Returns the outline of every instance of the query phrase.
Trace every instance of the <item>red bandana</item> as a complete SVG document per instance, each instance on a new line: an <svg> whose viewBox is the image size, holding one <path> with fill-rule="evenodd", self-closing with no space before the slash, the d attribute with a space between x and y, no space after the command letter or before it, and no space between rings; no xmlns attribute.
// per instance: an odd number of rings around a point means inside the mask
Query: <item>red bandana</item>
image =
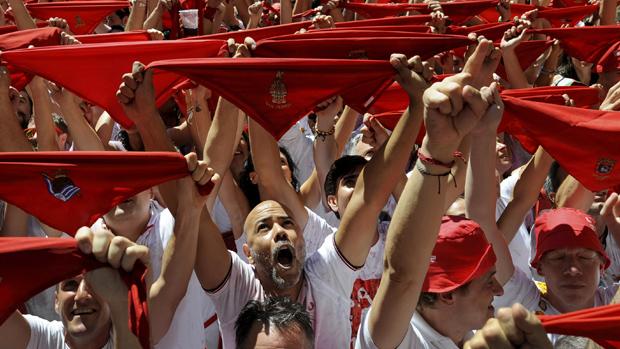
<svg viewBox="0 0 620 349"><path fill-rule="evenodd" d="M523 71L528 68L553 44L553 40L532 40L522 42L515 48L515 52L519 60L520 65ZM503 78L506 79L506 75L503 60L502 61L495 72ZM500 46L497 43L496 46Z"/></svg>
<svg viewBox="0 0 620 349"><path fill-rule="evenodd" d="M410 16L387 18L370 19L353 21L343 22L337 22L336 25L337 28L351 27L368 26L396 25L424 25L432 20L430 15L413 15L415 16Z"/></svg>
<svg viewBox="0 0 620 349"><path fill-rule="evenodd" d="M598 10L598 5L581 6L561 8L539 7L523 4L511 4L511 12L512 16L520 17L522 15L526 12L537 8L539 9L537 17L547 19L551 23L552 27L559 27L564 24L569 24L571 27L584 18L592 14ZM499 19L499 13L494 9L489 9L480 13L480 17L490 23L496 23Z"/></svg>
<svg viewBox="0 0 620 349"><path fill-rule="evenodd" d="M402 32L425 33L430 33L430 27L425 25L392 25L372 26L368 26L350 27L339 27L328 29L312 29L308 32L325 31L340 31L344 30L369 31L389 31Z"/></svg>
<svg viewBox="0 0 620 349"><path fill-rule="evenodd" d="M393 52L405 54L408 58L418 54L422 59L427 59L441 52L470 44L471 40L464 36L389 37L363 37L359 37L305 39L303 35L298 35L299 40L269 40L260 42L253 53L255 57L312 58L345 59L350 58L357 59L388 60ZM381 32L389 35L390 32Z"/></svg>
<svg viewBox="0 0 620 349"><path fill-rule="evenodd" d="M150 36L146 30L138 30L136 31L101 34L77 35L74 37L83 44L106 43L117 42L140 41L150 41Z"/></svg>
<svg viewBox="0 0 620 349"><path fill-rule="evenodd" d="M92 255L86 256L79 251L76 240L59 238L11 237L1 237L0 242L0 300L0 325L16 310L17 305L24 302L45 289L65 280L106 265L97 261ZM122 277L128 287L129 315L129 328L138 337L143 348L150 348L147 300L146 277L146 269L142 263L137 263L131 273L121 272Z"/></svg>
<svg viewBox="0 0 620 349"><path fill-rule="evenodd" d="M511 22L503 22L501 23L494 23L482 24L468 27L454 26L452 25L448 27L447 33L457 35L463 35L467 36L468 34L473 32L480 36L483 36L487 39L494 41L499 41L503 36L505 31L515 25Z"/></svg>
<svg viewBox="0 0 620 349"><path fill-rule="evenodd" d="M468 0L464 1L441 2L442 12L450 18L455 17L470 17L475 16L488 9L495 9L498 4L499 0ZM418 3L412 5L414 10L423 13L431 13L431 10L426 3Z"/></svg>
<svg viewBox="0 0 620 349"><path fill-rule="evenodd" d="M57 83L90 102L103 108L123 127L130 128L134 123L126 117L115 95L118 88L122 81L122 75L131 72L134 61L139 61L145 64L161 59L215 57L224 43L218 40L192 41L178 41L154 41L81 45L75 45L19 50L8 52L3 52L0 57L21 70L32 74L41 76ZM157 74L154 78L156 93L160 94L183 80L174 74ZM55 64L49 64L50 60L54 60Z"/></svg>
<svg viewBox="0 0 620 349"><path fill-rule="evenodd" d="M620 319L620 304L610 305L590 308L583 310L557 315L543 315L539 316L544 328L548 332L573 336L588 337L595 341L600 345L607 349L615 349L620 348L620 335L617 330L618 322Z"/></svg>
<svg viewBox="0 0 620 349"><path fill-rule="evenodd" d="M381 38L397 37L404 38L420 37L433 38L453 38L458 40L463 38L463 36L450 35L446 34L437 34L425 32L374 30L371 33L367 30L355 28L344 28L321 30L314 30L301 34L293 34L280 36L271 38L270 40L291 40L305 39L352 38L368 37ZM473 42L469 41L468 44Z"/></svg>
<svg viewBox="0 0 620 349"><path fill-rule="evenodd" d="M32 16L42 20L46 20L52 17L60 17L66 19L72 32L77 35L88 34L92 33L95 29L104 19L107 15L118 10L129 7L128 1L76 1L35 3L27 4L26 7Z"/></svg>
<svg viewBox="0 0 620 349"><path fill-rule="evenodd" d="M511 118L508 122L539 144L565 169L587 188L592 191L598 191L612 187L620 183L620 169L617 163L620 159L620 154L617 142L617 136L620 131L618 120L620 112L609 112L548 104L509 97L503 97L506 106L505 117Z"/></svg>
<svg viewBox="0 0 620 349"><path fill-rule="evenodd" d="M19 30L16 25L6 25L4 26L0 26L0 35L10 33L19 31ZM46 22L37 22L36 24L38 28L43 28L48 26L48 23Z"/></svg>
<svg viewBox="0 0 620 349"><path fill-rule="evenodd" d="M308 28L312 26L312 22L306 21L266 27L223 33L214 34L202 36L184 38L183 40L197 40L212 39L225 40L232 38L238 43L243 43L246 37L250 37L257 41L283 35L293 34L303 28Z"/></svg>
<svg viewBox="0 0 620 349"><path fill-rule="evenodd" d="M620 40L620 26L616 25L608 26L586 27L564 28L556 28L532 30L532 33L538 33L545 34L560 40L560 44L567 54L580 60L596 64L596 68L597 72L608 71L615 69L612 58L618 59L616 54L617 50L612 49Z"/></svg>
<svg viewBox="0 0 620 349"><path fill-rule="evenodd" d="M379 92L390 84L395 72L388 61L356 60L273 58L241 58L237 59L184 59L153 62L148 68L171 71L185 76L209 88L236 105L259 123L278 140L296 121L308 113L318 104L335 95L341 95L347 104L356 110L363 112Z"/></svg>
<svg viewBox="0 0 620 349"><path fill-rule="evenodd" d="M116 205L136 194L161 183L180 178L188 174L186 162L181 154L168 152L88 152L50 152L0 153L0 170L5 182L13 184L0 187L0 198L20 208L38 218L45 224L74 236L77 229L83 226L89 226ZM209 189L207 184L203 190L205 194Z"/></svg>

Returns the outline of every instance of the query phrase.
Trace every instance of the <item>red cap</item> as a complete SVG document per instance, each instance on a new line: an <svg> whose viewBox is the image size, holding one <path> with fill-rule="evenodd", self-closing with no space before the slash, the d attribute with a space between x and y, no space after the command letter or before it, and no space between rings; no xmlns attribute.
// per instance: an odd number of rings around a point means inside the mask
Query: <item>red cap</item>
<svg viewBox="0 0 620 349"><path fill-rule="evenodd" d="M451 291L486 273L495 264L496 258L491 245L487 241L481 228L476 222L462 217L452 216L444 216L436 244L433 250L429 267L423 284L422 291L439 293Z"/></svg>
<svg viewBox="0 0 620 349"><path fill-rule="evenodd" d="M602 56L599 60L596 65L596 73L615 71L616 70L620 70L620 41L618 41L607 50Z"/></svg>
<svg viewBox="0 0 620 349"><path fill-rule="evenodd" d="M610 265L610 261L605 252L599 240L595 228L593 218L579 210L571 208L559 208L544 212L537 218L535 223L536 245L536 253L531 263L532 267L536 268L540 260L545 253L558 249L565 248L586 248L598 252L605 260L604 269Z"/></svg>

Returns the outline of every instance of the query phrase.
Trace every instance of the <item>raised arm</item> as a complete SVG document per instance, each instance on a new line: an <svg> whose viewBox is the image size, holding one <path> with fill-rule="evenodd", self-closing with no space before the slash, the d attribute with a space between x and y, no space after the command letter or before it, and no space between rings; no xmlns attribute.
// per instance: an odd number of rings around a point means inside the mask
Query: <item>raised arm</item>
<svg viewBox="0 0 620 349"><path fill-rule="evenodd" d="M105 149L103 143L95 131L90 125L84 116L81 107L80 108L81 99L69 91L63 88L55 94L55 98L61 109L63 118L66 122L75 147L77 150L88 151L104 151Z"/></svg>
<svg viewBox="0 0 620 349"><path fill-rule="evenodd" d="M492 93L493 107L485 114L476 128L472 132L471 148L466 179L465 196L467 218L471 219L478 223L483 230L488 241L493 247L497 260L496 264L497 270L496 278L502 285L509 280L514 272L514 268L508 245L502 233L496 225L495 210L497 198L495 168L495 161L496 131L503 113L503 106L496 83L490 89L482 88L483 95Z"/></svg>
<svg viewBox="0 0 620 349"><path fill-rule="evenodd" d="M7 68L3 66L0 69L0 151L33 151L32 147L25 136L22 128L18 119L18 115L14 109L11 99L11 88L17 99L18 92L11 87L10 86L10 77Z"/></svg>
<svg viewBox="0 0 620 349"><path fill-rule="evenodd" d="M30 15L25 6L25 2L21 0L7 0L12 10L16 26L17 26L18 30L33 29L37 28L36 24L34 20Z"/></svg>
<svg viewBox="0 0 620 349"><path fill-rule="evenodd" d="M514 237L526 214L532 207L539 196L540 190L544 183L553 160L553 158L540 146L534 155L522 171L513 191L513 197L498 220L497 225L502 232L506 241L510 243Z"/></svg>
<svg viewBox="0 0 620 349"><path fill-rule="evenodd" d="M522 42L526 41L532 36L525 31L527 27L523 24L519 24L518 26L514 26L506 31L502 39L500 46L503 51L503 56L504 66L506 71L507 79L510 83L512 88L527 88L531 87L528 82L515 51L516 47Z"/></svg>
<svg viewBox="0 0 620 349"><path fill-rule="evenodd" d="M211 180L217 181L218 176L214 176L213 170L207 167L205 162L198 162L196 153L191 153L186 157L189 171L192 175L174 182L177 190L178 200L178 208L175 217L174 233L166 245L163 256L161 273L158 279L154 282L149 291L149 302L151 333L151 337L154 343L158 342L167 332L176 310L177 306L186 294L190 278L193 271L197 252L198 223L203 212L208 215L205 205L207 197L200 196L195 184L204 185Z"/></svg>
<svg viewBox="0 0 620 349"><path fill-rule="evenodd" d="M417 161L416 168L409 179L397 206L387 234L383 275L369 315L368 324L370 334L375 345L379 348L395 348L402 342L416 307L437 235L444 210L448 172L442 166ZM453 80L448 79L435 84L424 93L424 119L427 132L421 148L422 153L442 163L450 163L453 159L453 154L463 138L477 123L487 106L477 90Z"/></svg>
<svg viewBox="0 0 620 349"><path fill-rule="evenodd" d="M37 131L37 142L38 150L43 151L59 151L58 141L52 114L52 106L46 80L40 77L35 76L29 85L32 92L32 98L34 106L34 118Z"/></svg>
<svg viewBox="0 0 620 349"><path fill-rule="evenodd" d="M377 151L371 160L360 173L352 196L342 217L341 223L336 238L336 243L341 252L353 266L362 266L365 262L367 255L377 238L376 222L381 211L398 180L402 177L416 138L411 135L418 135L423 119L423 111L422 96L432 75L432 68L417 56L408 61L404 55L393 55L390 60L398 74L396 79L409 96L409 107L399 121L390 138Z"/></svg>
<svg viewBox="0 0 620 349"><path fill-rule="evenodd" d="M127 23L126 22L125 31L129 31L138 30L143 28L143 24L146 18L146 0L136 0L131 8Z"/></svg>

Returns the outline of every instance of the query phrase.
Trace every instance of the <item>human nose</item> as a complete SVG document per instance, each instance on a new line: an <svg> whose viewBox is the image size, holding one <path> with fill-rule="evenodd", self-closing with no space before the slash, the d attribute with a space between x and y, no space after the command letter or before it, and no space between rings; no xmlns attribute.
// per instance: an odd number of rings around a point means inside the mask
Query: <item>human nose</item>
<svg viewBox="0 0 620 349"><path fill-rule="evenodd" d="M275 222L273 227L274 231L274 238L275 242L282 241L288 241L289 239L288 235L286 231L280 224L276 223Z"/></svg>
<svg viewBox="0 0 620 349"><path fill-rule="evenodd" d="M582 274L579 262L579 257L575 255L573 256L569 256L566 258L567 262L567 264L565 267L565 274L567 275L574 276L578 276Z"/></svg>
<svg viewBox="0 0 620 349"><path fill-rule="evenodd" d="M501 296L504 294L504 290L502 286L497 280L496 278L493 278L493 287L492 289L494 296Z"/></svg>
<svg viewBox="0 0 620 349"><path fill-rule="evenodd" d="M89 288L85 281L86 280L82 280L79 285L77 291L76 289L75 297L75 301L77 302L89 300L92 296L90 292Z"/></svg>

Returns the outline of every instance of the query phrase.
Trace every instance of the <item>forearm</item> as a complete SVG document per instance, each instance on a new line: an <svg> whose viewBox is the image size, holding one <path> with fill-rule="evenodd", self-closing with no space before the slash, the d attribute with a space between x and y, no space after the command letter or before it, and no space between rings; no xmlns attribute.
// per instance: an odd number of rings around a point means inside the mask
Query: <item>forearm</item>
<svg viewBox="0 0 620 349"><path fill-rule="evenodd" d="M510 279L514 269L508 245L501 232L498 228L495 221L496 192L495 161L495 136L494 132L485 131L485 133L472 135L472 142L467 174L465 190L466 211L467 217L480 225L497 258L497 279L502 285Z"/></svg>
<svg viewBox="0 0 620 349"><path fill-rule="evenodd" d="M342 154L342 153L354 130L356 125L359 113L353 109L348 106L345 106L341 115L336 123L334 136L338 147L338 154Z"/></svg>
<svg viewBox="0 0 620 349"><path fill-rule="evenodd" d="M280 11L280 24L287 24L292 22L292 7L291 0L281 0L280 3L281 8Z"/></svg>
<svg viewBox="0 0 620 349"><path fill-rule="evenodd" d="M0 151L4 152L19 151L33 151L31 144L28 141L20 125L7 92L5 93L0 93L0 122L2 126L0 128Z"/></svg>
<svg viewBox="0 0 620 349"><path fill-rule="evenodd" d="M250 15L249 20L246 27L248 29L253 29L259 27L260 17L259 15Z"/></svg>
<svg viewBox="0 0 620 349"><path fill-rule="evenodd" d="M250 16L248 9L249 5L250 5L247 1L243 0L237 0L234 5L237 11L238 15L238 16L241 20L246 28L249 22Z"/></svg>
<svg viewBox="0 0 620 349"><path fill-rule="evenodd" d="M223 174L228 170L240 137L237 133L239 124L243 119L239 114L239 109L234 105L223 98L220 98L216 109L215 114L203 147L203 158L216 173Z"/></svg>
<svg viewBox="0 0 620 349"><path fill-rule="evenodd" d="M19 208L11 204L6 203L5 209L2 213L4 216L3 223L2 227L0 231L0 236L5 237L23 237L27 236L28 228L28 214Z"/></svg>
<svg viewBox="0 0 620 349"><path fill-rule="evenodd" d="M502 57L508 81L509 81L513 89L522 88L527 88L531 87L529 84L517 57L514 50L504 50Z"/></svg>
<svg viewBox="0 0 620 349"><path fill-rule="evenodd" d="M146 0L136 0L132 7L125 27L125 31L129 31L138 30L143 28L143 24L146 18Z"/></svg>
<svg viewBox="0 0 620 349"><path fill-rule="evenodd" d="M201 252L197 254L194 267L197 276L202 286L206 290L211 290L221 285L228 273L231 263L231 258L220 232L208 213L205 209L200 219L197 249Z"/></svg>
<svg viewBox="0 0 620 349"><path fill-rule="evenodd" d="M471 141L471 135L467 135L462 140L458 150L462 155L464 159L456 159L453 169L453 175L448 180L447 192L446 194L445 211L452 205L459 195L464 193L466 173L467 173L468 163Z"/></svg>
<svg viewBox="0 0 620 349"><path fill-rule="evenodd" d="M595 194L586 188L572 176L569 174L560 186L556 194L556 201L557 207L568 207L578 209L587 212L592 204L593 203Z"/></svg>
<svg viewBox="0 0 620 349"><path fill-rule="evenodd" d="M87 151L104 151L105 149L103 143L95 131L81 114L81 110L75 105L71 106L63 106L61 110L62 110L63 117L67 125L76 150Z"/></svg>
<svg viewBox="0 0 620 349"><path fill-rule="evenodd" d="M229 170L223 177L219 193L219 197L229 217L232 226L232 230L236 240L241 237L243 233L245 219L250 210L248 202L244 195L234 182L232 175Z"/></svg>
<svg viewBox="0 0 620 349"><path fill-rule="evenodd" d="M58 142L52 115L52 108L49 93L42 78L36 77L31 84L32 97L34 110L33 112L35 124L37 132L37 147L39 151L59 151Z"/></svg>
<svg viewBox="0 0 620 349"><path fill-rule="evenodd" d="M515 186L512 199L502 214L497 223L498 227L502 232L506 241L510 242L514 237L525 216L535 203L538 198L541 189L546 179L550 167L553 160L543 148L540 146L521 174Z"/></svg>
<svg viewBox="0 0 620 349"><path fill-rule="evenodd" d="M128 324L129 323L127 289L125 286L125 292L119 292L118 295L112 298L114 301L109 303L113 327L114 343L116 349L141 349L142 347L137 337L130 331Z"/></svg>
<svg viewBox="0 0 620 349"><path fill-rule="evenodd" d="M552 80L555 74L557 67L559 56L550 56L545 62L542 69L540 74L535 82L535 86L547 86L551 85Z"/></svg>
<svg viewBox="0 0 620 349"><path fill-rule="evenodd" d="M339 154L338 147L334 134L329 135L326 134L322 135L317 135L313 144L313 154L315 166L319 183L320 192L323 193L324 184L327 174L335 160L337 159ZM334 116L322 115L317 117L316 126L316 130L320 132L327 132L327 133L335 127ZM320 196L324 199L324 195Z"/></svg>
<svg viewBox="0 0 620 349"><path fill-rule="evenodd" d="M18 30L33 29L37 28L36 24L34 20L30 15L25 6L25 3L21 0L7 0L12 10L16 26L17 26Z"/></svg>
<svg viewBox="0 0 620 349"><path fill-rule="evenodd" d="M196 258L196 251L198 231L198 224L200 217L200 212L192 207L179 207L175 222L174 232L165 248L162 263L161 274L150 289L149 300L152 337L155 344L166 333L172 320L178 304L185 296L190 278L193 271Z"/></svg>
<svg viewBox="0 0 620 349"><path fill-rule="evenodd" d="M153 29L162 30L162 16L164 11L164 7L162 2L158 2L154 10L150 13L148 17L143 24L142 29Z"/></svg>
<svg viewBox="0 0 620 349"><path fill-rule="evenodd" d="M299 192L300 197L303 203L307 207L316 207L321 201L324 196L322 188L324 187L320 184L317 172L315 168L308 179L301 185Z"/></svg>
<svg viewBox="0 0 620 349"><path fill-rule="evenodd" d="M188 106L188 117L186 123L190 131L191 137L194 144L201 157L205 157L205 146L207 142L208 135L210 132L213 120L208 108L206 101L202 100L193 102L193 106ZM212 169L213 165L211 165Z"/></svg>
<svg viewBox="0 0 620 349"><path fill-rule="evenodd" d="M602 0L599 6L600 25L614 25L617 23L616 18L616 9L617 11L618 0Z"/></svg>
<svg viewBox="0 0 620 349"><path fill-rule="evenodd" d="M311 0L296 0L295 3L293 10L293 14L295 15L301 13L310 9L311 4Z"/></svg>

